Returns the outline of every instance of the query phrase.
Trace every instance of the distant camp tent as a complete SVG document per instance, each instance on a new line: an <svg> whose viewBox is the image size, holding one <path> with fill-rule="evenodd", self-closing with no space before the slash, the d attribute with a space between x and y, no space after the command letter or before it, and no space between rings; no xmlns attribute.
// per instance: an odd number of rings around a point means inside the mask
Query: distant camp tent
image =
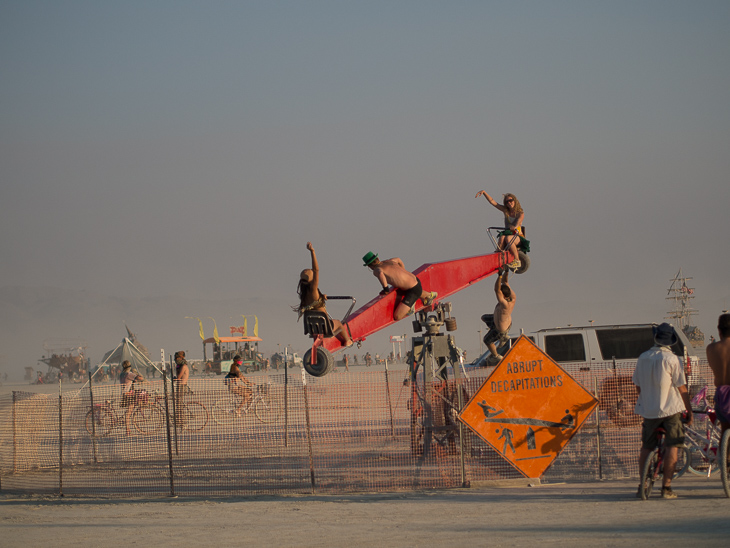
<svg viewBox="0 0 730 548"><path fill-rule="evenodd" d="M109 363L117 364L129 359L133 369L139 371L149 366L154 367L162 377L162 372L159 367L155 364L137 348L130 339L125 337L119 345L114 349L106 353L102 362L96 369L92 375L92 378Z"/></svg>
<svg viewBox="0 0 730 548"><path fill-rule="evenodd" d="M150 358L149 352L147 348L139 342L135 334L131 332L131 331L125 322L125 327L127 331L129 340L135 345L138 350L148 358Z"/></svg>

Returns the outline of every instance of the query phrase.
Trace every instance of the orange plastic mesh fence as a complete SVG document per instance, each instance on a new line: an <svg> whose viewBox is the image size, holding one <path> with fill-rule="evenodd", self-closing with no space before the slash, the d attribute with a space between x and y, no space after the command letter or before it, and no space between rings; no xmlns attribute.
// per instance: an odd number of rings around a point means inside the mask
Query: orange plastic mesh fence
<svg viewBox="0 0 730 548"><path fill-rule="evenodd" d="M320 378L304 377L297 369L285 374L251 377L255 384L252 390L230 391L221 378L192 378L188 390L166 398L162 379L146 381L131 405L123 406L119 385L103 385L53 396L20 392L0 398L0 490L17 492L59 494L67 496L212 496L390 491L457 487L475 481L521 478L520 473L456 418L460 405L465 405L491 371L471 370L460 388L454 381L439 383L427 391L421 379L412 384L403 370L336 372ZM588 480L635 477L641 420L633 412L637 393L631 381L632 370L594 363L564 367L587 389L598 394L601 403L543 476L545 481ZM703 361L690 377L693 392L711 381L711 374Z"/></svg>

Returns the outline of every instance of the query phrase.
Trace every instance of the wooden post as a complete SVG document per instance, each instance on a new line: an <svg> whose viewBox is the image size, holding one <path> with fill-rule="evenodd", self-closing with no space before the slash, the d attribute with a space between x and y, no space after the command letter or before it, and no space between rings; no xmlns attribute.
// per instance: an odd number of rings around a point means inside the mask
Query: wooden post
<svg viewBox="0 0 730 548"><path fill-rule="evenodd" d="M171 434L169 404L166 369L163 363L163 380L165 404L165 413L168 454L169 468L170 492L170 496L172 497L176 496L174 486L174 475L172 449Z"/></svg>
<svg viewBox="0 0 730 548"><path fill-rule="evenodd" d="M92 450L94 462L96 465L98 462L97 448L95 428L96 420L94 409L93 389L92 380L93 375L90 369L88 370L89 382L90 402L92 430L91 434L92 436Z"/></svg>
<svg viewBox="0 0 730 548"><path fill-rule="evenodd" d="M315 476L313 458L312 442L311 437L310 418L305 370L302 364L301 368L305 409L306 426L310 471L310 477L312 492L313 495L315 492Z"/></svg>
<svg viewBox="0 0 730 548"><path fill-rule="evenodd" d="M386 357L385 362L385 373L386 391L388 403L390 418L391 431L391 435L395 438L394 425L393 410L390 390L389 385L388 359Z"/></svg>
<svg viewBox="0 0 730 548"><path fill-rule="evenodd" d="M58 418L59 422L59 496L63 498L63 417L62 413L63 409L62 400L62 381L59 375L59 402L58 406L59 412Z"/></svg>

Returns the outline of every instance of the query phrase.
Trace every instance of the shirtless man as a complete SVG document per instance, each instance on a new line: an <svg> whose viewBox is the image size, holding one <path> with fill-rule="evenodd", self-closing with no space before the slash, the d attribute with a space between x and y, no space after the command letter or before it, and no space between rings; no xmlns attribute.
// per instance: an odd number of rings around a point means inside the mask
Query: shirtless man
<svg viewBox="0 0 730 548"><path fill-rule="evenodd" d="M495 282L494 291L498 301L493 314L485 314L481 318L490 329L483 339L493 358L491 365L495 365L504 357L498 353L495 343L505 344L509 339L508 333L512 325L512 312L515 306L516 300L516 294L511 288L508 281L508 271L504 270L499 273Z"/></svg>
<svg viewBox="0 0 730 548"><path fill-rule="evenodd" d="M127 435L131 435L131 417L135 408L137 400L137 392L134 387L136 382L144 382L143 376L133 369L129 360L124 360L122 364L123 370L119 378L120 385L122 386L122 396L121 407L127 407L125 415L125 423Z"/></svg>
<svg viewBox="0 0 730 548"><path fill-rule="evenodd" d="M177 351L174 356L174 359L176 367L176 383L175 390L176 400L176 409L179 414L184 403L184 398L187 392L190 390L188 386L189 372L189 367L185 357L185 351ZM180 417L178 420L182 420Z"/></svg>
<svg viewBox="0 0 730 548"><path fill-rule="evenodd" d="M716 387L715 400L715 409L722 426L722 432L730 428L730 314L721 314L718 320L718 329L720 340L707 346L706 352L710 368L714 375L714 383Z"/></svg>
<svg viewBox="0 0 730 548"><path fill-rule="evenodd" d="M389 285L404 293L402 301L396 307L393 314L394 320L398 321L413 313L416 301L420 298L425 306L429 306L439 294L435 292L430 292L423 290L419 279L413 274L405 269L404 264L400 258L393 258L382 261L378 260L378 255L369 251L363 258L364 265L370 268L383 287L380 295L386 295L390 292Z"/></svg>

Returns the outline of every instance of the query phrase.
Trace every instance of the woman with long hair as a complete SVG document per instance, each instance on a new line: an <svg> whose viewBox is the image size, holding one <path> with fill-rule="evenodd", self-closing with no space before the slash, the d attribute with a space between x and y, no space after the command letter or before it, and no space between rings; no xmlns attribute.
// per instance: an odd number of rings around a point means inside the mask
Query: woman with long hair
<svg viewBox="0 0 730 548"><path fill-rule="evenodd" d="M503 250L508 247L514 258L507 266L514 269L518 268L522 265L518 255L517 245L524 237L524 233L522 228L522 224L524 217L524 212L518 199L511 193L503 194L503 204L500 204L482 189L476 194L475 199L483 195L489 203L501 211L504 215L505 230L498 234L499 239L498 242L499 248Z"/></svg>
<svg viewBox="0 0 730 548"><path fill-rule="evenodd" d="M319 270L318 263L314 249L311 242L307 242L307 249L311 252L312 268L302 270L298 284L297 291L300 301L298 306L292 308L300 317L307 311L313 310L327 313L325 304L328 297L319 290ZM330 319L333 334L342 342L344 346L350 346L352 342L346 327L338 320Z"/></svg>

